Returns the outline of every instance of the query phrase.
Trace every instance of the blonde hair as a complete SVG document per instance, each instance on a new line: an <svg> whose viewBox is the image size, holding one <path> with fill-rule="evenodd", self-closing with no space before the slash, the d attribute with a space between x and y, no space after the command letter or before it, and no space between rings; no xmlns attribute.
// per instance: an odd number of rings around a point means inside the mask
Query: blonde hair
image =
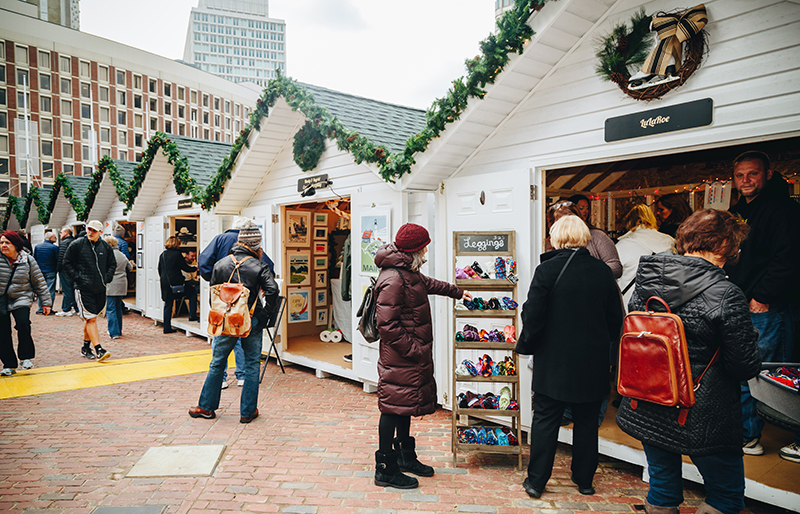
<svg viewBox="0 0 800 514"><path fill-rule="evenodd" d="M103 240L107 243L113 248L119 247L118 246L118 240L113 236L105 236L104 235Z"/></svg>
<svg viewBox="0 0 800 514"><path fill-rule="evenodd" d="M550 229L550 238L552 246L556 249L567 248L576 248L585 247L589 242L591 238L590 232L588 228L581 218L573 215L568 215L557 220Z"/></svg>
<svg viewBox="0 0 800 514"><path fill-rule="evenodd" d="M165 248L170 249L180 248L181 244L179 238L175 236L171 236L166 240L165 244Z"/></svg>
<svg viewBox="0 0 800 514"><path fill-rule="evenodd" d="M420 269L427 261L424 257L424 252L425 248L417 251L410 254L412 258L412 261L410 267L412 271L418 272Z"/></svg>
<svg viewBox="0 0 800 514"><path fill-rule="evenodd" d="M641 228L657 229L657 222L654 214L651 208L644 204L640 204L633 207L626 217L625 224L627 230L632 231Z"/></svg>

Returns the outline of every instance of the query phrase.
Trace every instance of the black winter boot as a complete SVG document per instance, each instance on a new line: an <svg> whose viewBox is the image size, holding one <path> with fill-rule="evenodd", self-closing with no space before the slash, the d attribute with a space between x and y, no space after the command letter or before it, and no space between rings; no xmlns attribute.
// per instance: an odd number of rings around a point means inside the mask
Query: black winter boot
<svg viewBox="0 0 800 514"><path fill-rule="evenodd" d="M403 441L394 438L394 447L399 455L398 460L398 464L401 471L412 473L418 476L427 477L432 477L434 474L434 468L430 466L421 463L417 458L415 450L415 438L409 437Z"/></svg>
<svg viewBox="0 0 800 514"><path fill-rule="evenodd" d="M378 486L391 487L402 489L412 489L418 487L418 480L403 474L400 470L397 462L398 452L394 451L389 453L383 453L378 450L375 454L376 466L374 483Z"/></svg>

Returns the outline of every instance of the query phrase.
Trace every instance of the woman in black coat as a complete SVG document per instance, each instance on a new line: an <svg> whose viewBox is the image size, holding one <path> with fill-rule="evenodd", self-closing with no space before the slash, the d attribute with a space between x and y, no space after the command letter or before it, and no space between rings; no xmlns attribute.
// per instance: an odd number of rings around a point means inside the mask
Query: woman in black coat
<svg viewBox="0 0 800 514"><path fill-rule="evenodd" d="M598 417L602 400L609 390L610 349L612 341L618 340L622 319L622 306L619 291L609 266L594 257L584 248L590 239L590 231L578 216L569 215L561 218L551 227L551 242L555 250L542 255L540 265L536 268L522 313L522 330L515 350L521 354L534 356L532 389L534 393L531 432L531 459L523 486L529 495L536 498L540 497L551 474L557 445L558 430L566 406L571 406L574 422L572 479L578 486L580 494L594 494L592 483L598 460Z"/></svg>
<svg viewBox="0 0 800 514"><path fill-rule="evenodd" d="M678 422L679 409L641 401L633 408L629 399L625 397L617 414L617 422L622 430L642 442L648 463L651 486L644 506L648 514L677 514L683 495L681 471L683 455L689 455L703 477L706 490L706 501L698 508L697 513L737 513L744 509L744 475L742 451L743 429L739 382L754 377L760 370L760 357L747 300L741 289L729 281L721 266L738 258L739 245L750 230L738 217L726 211L707 209L693 213L678 229L676 244L679 255L664 253L641 257L634 292L629 305L630 310L644 310L647 299L655 295L666 301L672 312L681 317L686 335L692 374L695 380L709 367L695 393L695 405L689 409L684 425ZM720 352L716 363L708 367L718 348Z"/></svg>
<svg viewBox="0 0 800 514"><path fill-rule="evenodd" d="M174 300L184 295L172 293L172 286L176 286L185 285L185 278L181 272L182 271L189 273L197 272L197 268L188 264L180 250L180 241L177 237L173 236L168 238L165 244L166 249L161 255L159 259L158 270L160 279L161 297L164 302L163 319L163 333L167 334L175 332L171 325L172 312L173 308Z"/></svg>

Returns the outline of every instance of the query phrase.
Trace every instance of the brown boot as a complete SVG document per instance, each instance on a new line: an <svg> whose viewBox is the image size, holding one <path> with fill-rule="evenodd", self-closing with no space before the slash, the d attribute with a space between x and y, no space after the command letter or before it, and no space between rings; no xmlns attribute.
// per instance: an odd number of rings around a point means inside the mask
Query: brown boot
<svg viewBox="0 0 800 514"><path fill-rule="evenodd" d="M663 507L655 506L651 504L645 499L644 507L647 514L679 514L679 510L677 506L675 507Z"/></svg>
<svg viewBox="0 0 800 514"><path fill-rule="evenodd" d="M721 512L708 504L705 501L701 503L696 512L696 514L722 514Z"/></svg>

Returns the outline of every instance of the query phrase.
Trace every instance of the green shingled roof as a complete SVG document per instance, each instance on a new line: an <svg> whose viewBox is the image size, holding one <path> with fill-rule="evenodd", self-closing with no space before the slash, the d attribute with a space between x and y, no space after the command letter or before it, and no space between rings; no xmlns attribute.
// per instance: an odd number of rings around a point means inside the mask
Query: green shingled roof
<svg viewBox="0 0 800 514"><path fill-rule="evenodd" d="M390 151L395 152L403 150L408 139L425 128L426 124L426 115L424 110L396 105L352 95L304 83L297 83L301 87L312 93L317 104L326 107L330 113L338 117L341 122L347 129L356 131L360 134L369 137L374 143L387 147Z"/></svg>
<svg viewBox="0 0 800 514"><path fill-rule="evenodd" d="M231 154L231 145L226 143L210 141L169 134L166 136L175 143L182 157L187 158L189 176L202 188L207 188L212 178L218 171L224 159Z"/></svg>
<svg viewBox="0 0 800 514"><path fill-rule="evenodd" d="M72 190L74 195L81 203L85 203L85 201L89 186L93 179L93 176L75 176L67 175L66 178ZM49 188L48 190L47 199L50 195L49 191L53 188Z"/></svg>
<svg viewBox="0 0 800 514"><path fill-rule="evenodd" d="M132 161L127 161L115 159L112 159L120 176L127 184L133 177L134 173L134 169L139 163Z"/></svg>

